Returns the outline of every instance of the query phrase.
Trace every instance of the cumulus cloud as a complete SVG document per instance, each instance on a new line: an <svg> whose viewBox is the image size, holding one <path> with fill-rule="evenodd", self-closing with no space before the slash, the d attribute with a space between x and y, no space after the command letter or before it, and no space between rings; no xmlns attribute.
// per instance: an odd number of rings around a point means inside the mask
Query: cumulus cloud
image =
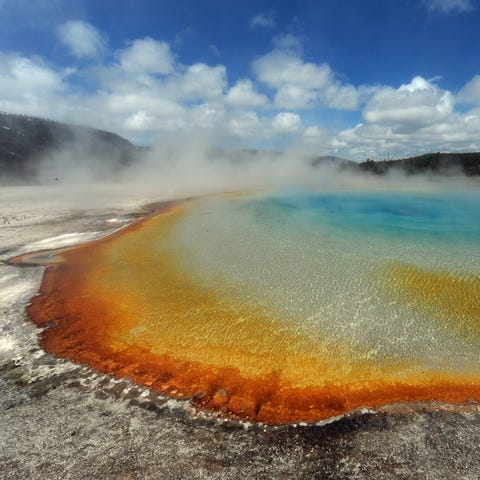
<svg viewBox="0 0 480 480"><path fill-rule="evenodd" d="M40 94L63 89L62 77L38 58L29 58L13 54L0 54L0 80L2 84L2 92L6 91L10 94L14 91L30 95Z"/></svg>
<svg viewBox="0 0 480 480"><path fill-rule="evenodd" d="M172 77L168 84L171 94L176 97L189 100L197 100L204 99L211 100L221 97L226 87L226 67L222 65L212 66L202 63L197 63L188 67L182 72Z"/></svg>
<svg viewBox="0 0 480 480"><path fill-rule="evenodd" d="M235 107L244 108L252 108L264 106L269 102L266 96L255 91L252 81L247 79L242 79L237 81L237 83L228 90L225 99L226 103Z"/></svg>
<svg viewBox="0 0 480 480"><path fill-rule="evenodd" d="M340 110L356 110L359 106L361 102L362 88L357 88L349 84L343 85L339 82L335 82L327 88L323 95L323 100L330 108Z"/></svg>
<svg viewBox="0 0 480 480"><path fill-rule="evenodd" d="M456 112L454 106L454 97L451 92L442 89L432 81L419 76L397 88L389 87L369 87L366 93L370 96L363 111L364 122L337 132L328 131L321 127L313 125L304 130L301 140L304 145L329 153L333 153L348 158L361 160L368 157L378 159L390 157L399 158L431 151L467 151L480 150L480 108L476 107L466 112ZM474 104L477 82L476 77L462 89L466 98Z"/></svg>
<svg viewBox="0 0 480 480"><path fill-rule="evenodd" d="M170 47L165 41L158 41L148 37L133 41L129 47L119 53L121 67L128 72L140 73L161 74L168 74L173 72L173 66L174 62Z"/></svg>
<svg viewBox="0 0 480 480"><path fill-rule="evenodd" d="M272 123L273 130L276 132L285 133L294 133L300 131L302 128L302 124L301 120L300 115L294 113L286 112L280 112L273 118Z"/></svg>
<svg viewBox="0 0 480 480"><path fill-rule="evenodd" d="M276 23L274 17L274 12L269 12L267 13L259 13L251 18L249 24L251 28L261 28L272 29L276 27Z"/></svg>
<svg viewBox="0 0 480 480"><path fill-rule="evenodd" d="M349 158L358 159L372 158L379 159L390 157L400 158L431 151L440 151L444 152L480 150L480 140L478 140L480 131L480 112L470 112L466 115L454 114L440 122L406 132L382 123L361 123L352 128L346 129L338 133L334 138L330 138L331 146Z"/></svg>
<svg viewBox="0 0 480 480"><path fill-rule="evenodd" d="M379 88L365 107L363 114L366 121L373 123L383 123L400 127L408 131L416 128L428 126L443 120L453 112L453 98L450 92L443 90L418 75L408 84L401 85L397 90L390 87Z"/></svg>
<svg viewBox="0 0 480 480"><path fill-rule="evenodd" d="M278 109L304 109L313 108L320 105L338 109L357 109L359 102L359 95L354 86L340 82L328 64L318 64L304 61L299 50L296 37L288 36L281 36L275 42L276 47L270 52L254 60L252 67L259 81L276 90L274 104Z"/></svg>
<svg viewBox="0 0 480 480"><path fill-rule="evenodd" d="M54 70L38 57L29 58L21 55L0 53L0 90L2 94L0 98L0 110L17 113L28 113L47 116L49 104L54 100L56 95L65 93L67 86L64 80L69 74L69 70Z"/></svg>
<svg viewBox="0 0 480 480"><path fill-rule="evenodd" d="M474 9L474 7L471 0L424 0L423 2L428 11L432 12L436 12L444 14L455 12L466 12L470 11Z"/></svg>
<svg viewBox="0 0 480 480"><path fill-rule="evenodd" d="M334 154L353 159L405 156L426 151L480 150L480 74L474 77L455 95L439 86L440 79L430 80L417 76L399 86L352 85L340 79L328 64L308 61L304 57L299 39L291 34L275 37L273 49L252 61L253 76L229 79L226 65L201 63L183 64L166 41L150 38L134 39L113 55L107 55L92 68L80 63L68 69L48 63L37 57L11 53L0 53L0 110L37 115L63 121L80 123L113 131L141 145L198 137L217 145L231 145L254 148L282 148L290 144L307 148L314 153ZM339 110L353 110L359 124L340 128L328 126L322 116L327 110L329 119ZM87 91L78 87L78 76L86 77L91 88Z"/></svg>
<svg viewBox="0 0 480 480"><path fill-rule="evenodd" d="M264 130L264 127L258 115L255 111L242 112L242 113L231 116L229 120L229 128L232 133L237 137L250 139L256 137L260 132Z"/></svg>
<svg viewBox="0 0 480 480"><path fill-rule="evenodd" d="M320 139L327 139L327 132L322 128L318 126L308 126L303 133L303 137L308 141L317 141Z"/></svg>
<svg viewBox="0 0 480 480"><path fill-rule="evenodd" d="M140 110L126 118L125 123L128 129L135 130L149 130L154 127L155 123L155 117L146 111L144 110Z"/></svg>
<svg viewBox="0 0 480 480"><path fill-rule="evenodd" d="M106 49L106 40L94 26L89 23L82 21L77 20L64 23L58 27L57 32L58 37L62 43L66 46L75 57L82 58L87 58L96 57L104 53Z"/></svg>
<svg viewBox="0 0 480 480"><path fill-rule="evenodd" d="M279 87L275 95L275 105L280 108L295 109L306 109L314 106L317 101L319 96L317 91L293 84L286 84Z"/></svg>
<svg viewBox="0 0 480 480"><path fill-rule="evenodd" d="M257 59L253 63L253 69L259 80L271 87L278 88L287 85L295 85L300 87L314 89L322 88L330 84L332 75L330 67L326 64L317 65L317 64L303 62L299 57L287 51L276 49Z"/></svg>

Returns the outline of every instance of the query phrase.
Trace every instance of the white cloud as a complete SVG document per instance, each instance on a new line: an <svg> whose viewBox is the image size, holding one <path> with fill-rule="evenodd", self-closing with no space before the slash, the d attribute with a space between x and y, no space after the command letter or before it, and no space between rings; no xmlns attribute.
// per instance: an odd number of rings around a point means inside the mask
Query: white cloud
<svg viewBox="0 0 480 480"><path fill-rule="evenodd" d="M472 150L480 150L480 117L478 113L471 112L467 115L454 114L441 122L408 132L397 131L390 126L383 124L360 124L353 128L342 131L337 136L341 150L350 158L364 159L367 157L379 159L385 158L389 155L395 158L400 158L431 151L439 151L446 152Z"/></svg>
<svg viewBox="0 0 480 480"><path fill-rule="evenodd" d="M269 102L266 96L255 91L252 81L247 79L241 79L243 80L238 80L236 84L228 90L225 99L226 103L235 107L242 108L252 108L264 106Z"/></svg>
<svg viewBox="0 0 480 480"><path fill-rule="evenodd" d="M317 149L322 149L330 147L329 143L331 139L331 132L327 132L325 129L315 125L312 126L308 126L304 131L302 135L302 140L305 145L313 145Z"/></svg>
<svg viewBox="0 0 480 480"><path fill-rule="evenodd" d="M189 112L189 120L191 128L208 130L214 134L223 129L223 127L226 123L226 119L225 117L226 113L222 104L217 102L205 102L201 104L193 106Z"/></svg>
<svg viewBox="0 0 480 480"><path fill-rule="evenodd" d="M336 82L327 88L323 96L324 101L331 109L346 110L354 110L358 109L360 102L361 92L351 84L343 85L338 82Z"/></svg>
<svg viewBox="0 0 480 480"><path fill-rule="evenodd" d="M460 91L457 96L457 101L463 103L467 103L480 104L480 75L477 75L464 85L464 86Z"/></svg>
<svg viewBox="0 0 480 480"><path fill-rule="evenodd" d="M298 52L285 48L275 48L274 50L253 61L252 68L259 81L276 90L274 105L280 109L307 109L322 105L338 109L357 109L359 104L359 95L354 86L347 84L342 84L336 77L328 64L317 64L303 61Z"/></svg>
<svg viewBox="0 0 480 480"><path fill-rule="evenodd" d="M144 110L141 110L126 118L125 124L129 129L136 130L149 130L153 128L155 124L155 117Z"/></svg>
<svg viewBox="0 0 480 480"><path fill-rule="evenodd" d="M319 90L327 88L332 82L332 73L330 68L327 64L319 65L303 62L295 53L279 49L275 49L269 53L255 60L252 65L254 71L259 81L276 90L274 103L277 108L284 109L301 109L313 107L319 98Z"/></svg>
<svg viewBox="0 0 480 480"><path fill-rule="evenodd" d="M424 0L424 4L429 11L434 12L438 12L444 14L446 14L457 11L460 12L466 12L470 11L474 9L474 7L471 0Z"/></svg>
<svg viewBox="0 0 480 480"><path fill-rule="evenodd" d="M403 91L412 93L418 91L425 91L432 90L433 86L429 81L420 76L415 76L409 84L403 84L399 87L399 91Z"/></svg>
<svg viewBox="0 0 480 480"><path fill-rule="evenodd" d="M325 137L325 131L321 128L318 126L310 126L305 129L303 136L308 138L312 138L316 139Z"/></svg>
<svg viewBox="0 0 480 480"><path fill-rule="evenodd" d="M378 159L389 158L400 158L432 151L450 152L455 151L480 151L480 108L476 107L464 113L455 111L452 93L442 89L432 82L418 76L398 88L386 87L366 88L371 97L363 113L365 122L338 132L328 131L316 125L310 126L304 130L301 140L304 145L315 151L335 154L347 158L363 160L368 157ZM479 80L475 76L463 89L473 103Z"/></svg>
<svg viewBox="0 0 480 480"><path fill-rule="evenodd" d="M397 89L389 87L379 88L365 107L363 114L368 123L383 123L403 128L405 131L430 125L441 121L448 117L453 111L453 98L450 92L441 89L421 77L417 76L408 84L402 85Z"/></svg>
<svg viewBox="0 0 480 480"><path fill-rule="evenodd" d="M123 92L112 92L106 95L105 99L105 105L109 111L118 115L142 112L142 116L148 115L163 116L174 116L183 115L183 107L176 101L172 99L155 89L140 89L127 94Z"/></svg>
<svg viewBox="0 0 480 480"><path fill-rule="evenodd" d="M87 58L96 57L104 53L106 49L106 42L104 38L94 26L86 22L80 21L69 21L59 26L57 30L57 35L60 40L70 51L73 55L79 58Z"/></svg>
<svg viewBox="0 0 480 480"><path fill-rule="evenodd" d="M134 40L115 56L115 60L105 60L94 68L76 67L78 75L86 77L92 87L88 92L79 88L78 83L70 80L71 70L45 63L42 58L0 53L0 110L37 115L54 119L79 123L114 131L139 144L150 144L155 138L180 139L197 135L220 144L233 144L237 146L279 148L295 141L307 146L313 152L331 153L348 158L360 159L406 156L426 151L480 150L480 74L468 81L455 98L452 93L438 86L441 79L429 80L419 76L400 86L351 85L339 79L328 64L308 62L303 58L297 37L276 39L273 50L253 61L252 66L255 76L228 82L226 66L197 63L184 65L175 60L168 43L148 38ZM326 128L321 118L325 108L336 110L357 110L365 119L354 127ZM461 110L455 107L455 101L465 103ZM259 82L268 90L268 96L260 89ZM319 125L311 124L317 116ZM334 117L343 119L337 112Z"/></svg>
<svg viewBox="0 0 480 480"><path fill-rule="evenodd" d="M276 24L273 11L268 13L260 13L256 15L250 20L249 24L251 28L263 28L272 29L276 27Z"/></svg>
<svg viewBox="0 0 480 480"><path fill-rule="evenodd" d="M278 89L275 95L275 104L278 108L295 109L304 109L313 107L318 99L318 94L315 90L311 90L300 86L290 84L286 84L278 88Z"/></svg>
<svg viewBox="0 0 480 480"><path fill-rule="evenodd" d="M329 66L325 64L318 65L304 62L297 56L289 52L278 49L276 49L271 52L257 59L253 63L253 69L259 80L271 87L278 88L289 84L311 89L316 88L322 88L330 84L332 72Z"/></svg>
<svg viewBox="0 0 480 480"><path fill-rule="evenodd" d="M170 50L170 46L165 42L152 39L147 37L143 39L138 39L132 42L130 46L119 53L121 68L128 72L152 74L168 74L173 72L173 56Z"/></svg>
<svg viewBox="0 0 480 480"><path fill-rule="evenodd" d="M168 90L172 96L187 100L216 99L222 96L227 84L226 77L226 67L222 65L218 65L213 67L203 63L197 63L188 67L182 72L171 77L168 82Z"/></svg>
<svg viewBox="0 0 480 480"><path fill-rule="evenodd" d="M62 79L60 75L46 65L39 59L35 59L14 55L2 55L0 57L0 80L6 90L10 93L14 90L25 95L30 95L40 94L63 89ZM1 89L4 96L5 90Z"/></svg>
<svg viewBox="0 0 480 480"><path fill-rule="evenodd" d="M233 135L238 137L243 138L251 139L256 137L260 134L264 127L261 122L256 112L252 111L247 111L231 117L229 121L229 129Z"/></svg>
<svg viewBox="0 0 480 480"><path fill-rule="evenodd" d="M294 133L299 132L302 128L301 116L295 113L285 112L280 112L272 119L272 123L273 131L279 133Z"/></svg>
<svg viewBox="0 0 480 480"><path fill-rule="evenodd" d="M40 57L28 57L11 53L0 53L0 90L2 94L0 98L0 110L12 113L33 115L55 120L88 125L118 131L120 123L103 105L97 94L85 95L77 93L76 88L69 81L71 69L59 68L45 63Z"/></svg>
<svg viewBox="0 0 480 480"><path fill-rule="evenodd" d="M30 58L15 54L8 54L0 53L0 90L2 94L0 98L0 110L16 113L28 113L48 116L47 114L49 106L57 94L63 93L66 89L65 78L69 72L64 70L56 71L47 65L39 58Z"/></svg>

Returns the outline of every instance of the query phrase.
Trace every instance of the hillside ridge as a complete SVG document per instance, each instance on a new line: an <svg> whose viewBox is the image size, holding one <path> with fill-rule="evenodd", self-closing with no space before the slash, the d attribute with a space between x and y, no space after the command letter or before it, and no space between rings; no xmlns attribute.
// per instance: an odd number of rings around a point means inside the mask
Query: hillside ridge
<svg viewBox="0 0 480 480"><path fill-rule="evenodd" d="M120 168L133 162L138 156L142 149L119 135L103 130L59 122L31 116L0 112L0 177L31 179L35 178L40 160L49 154L68 149L72 162L80 165L85 162L93 160L104 163L112 168Z"/></svg>

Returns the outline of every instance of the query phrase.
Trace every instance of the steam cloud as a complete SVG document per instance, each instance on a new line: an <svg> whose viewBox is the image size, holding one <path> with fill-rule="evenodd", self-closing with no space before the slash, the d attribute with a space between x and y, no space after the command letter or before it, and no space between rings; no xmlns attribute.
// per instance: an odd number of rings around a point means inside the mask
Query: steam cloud
<svg viewBox="0 0 480 480"><path fill-rule="evenodd" d="M124 164L117 158L108 158L84 154L89 150L80 137L67 147L44 156L38 164L37 179L42 184L56 183L75 186L80 190L94 184L117 184L126 191L143 191L150 194L157 194L162 198L235 191L279 189L291 186L303 186L314 189L323 188L384 188L392 186L404 188L436 188L447 185L451 188L479 182L459 175L444 177L424 175L408 176L402 171L390 171L382 177L348 168L340 161L325 161L313 166L311 153L295 148L282 152L213 148L199 137L192 136L189 141L162 144L144 152L134 161Z"/></svg>

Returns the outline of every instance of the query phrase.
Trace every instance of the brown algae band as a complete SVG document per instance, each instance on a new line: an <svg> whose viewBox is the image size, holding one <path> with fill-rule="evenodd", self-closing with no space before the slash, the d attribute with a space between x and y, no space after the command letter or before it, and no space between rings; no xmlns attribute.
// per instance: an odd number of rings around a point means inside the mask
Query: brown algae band
<svg viewBox="0 0 480 480"><path fill-rule="evenodd" d="M225 244L222 232L207 233L214 223L211 213L222 202L235 206L249 201L242 198L229 198L212 202L203 200L173 205L107 238L62 251L57 264L48 266L38 295L32 301L28 311L31 318L42 330L42 343L46 351L118 377L129 377L137 383L178 398L191 398L197 405L238 417L275 424L326 419L363 406L373 407L389 403L413 401L437 401L463 403L480 398L480 370L471 367L449 368L444 358L435 363L416 356L411 352L374 348L374 340L360 340L351 324L354 311L341 311L339 301L334 302L339 312L332 318L322 297L315 306L326 325L311 323L308 301L300 296L298 305L289 309L276 300L275 294L263 294L264 285L237 285L237 281L200 248L211 248L223 264L223 245L211 245L213 237ZM407 271L397 267L391 269L397 280L406 275L409 281L395 295L379 288L378 297L392 295L397 303L408 304L422 276L411 269ZM231 231L234 251L240 258L253 258L254 251L242 252L242 240ZM258 251L254 269L271 269L267 252ZM277 263L289 264L288 254L269 246L270 255L278 255ZM234 266L240 278L255 278ZM472 286L467 282L456 286L468 289ZM280 292L292 292L288 284L285 288ZM381 267L374 275L382 276ZM314 284L317 292L324 287ZM469 314L478 317L478 310ZM427 300L422 299L423 311Z"/></svg>

